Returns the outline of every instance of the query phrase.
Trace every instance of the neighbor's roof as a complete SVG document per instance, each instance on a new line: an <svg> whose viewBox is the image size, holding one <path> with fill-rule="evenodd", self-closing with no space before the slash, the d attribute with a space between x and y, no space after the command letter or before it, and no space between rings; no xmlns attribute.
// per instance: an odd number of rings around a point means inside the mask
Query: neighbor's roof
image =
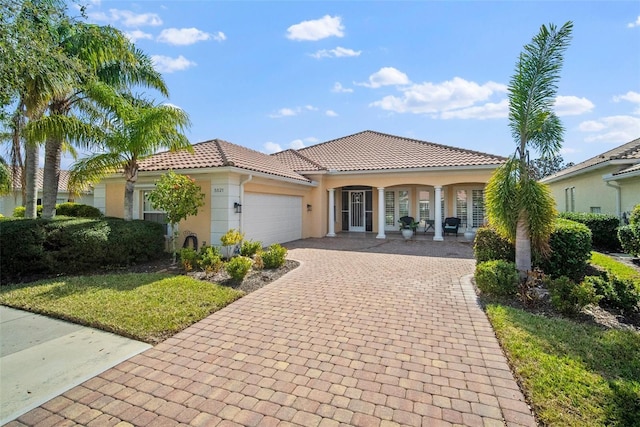
<svg viewBox="0 0 640 427"><path fill-rule="evenodd" d="M619 160L630 165L634 165L640 162L640 137L630 142L622 145L570 167L562 170L541 180L543 182L550 182L555 181L563 177L574 175L584 169L591 168L601 164L603 166L609 162ZM626 168L613 174L625 173L630 171Z"/></svg>
<svg viewBox="0 0 640 427"><path fill-rule="evenodd" d="M58 192L68 192L69 172L68 170L60 170L58 185ZM21 179L21 169L16 169L14 174L12 170L12 175L13 187L15 190L19 190L22 188ZM36 184L39 191L43 190L43 183L44 169L39 167L36 174ZM8 168L11 170L11 167Z"/></svg>
<svg viewBox="0 0 640 427"><path fill-rule="evenodd" d="M506 160L504 157L408 138L371 131L365 131L355 134L297 150L297 154L305 160L294 160L292 154L277 153L276 156L296 170L303 171L307 165L315 165L331 171L359 171L426 168L482 166L490 166L502 164Z"/></svg>
<svg viewBox="0 0 640 427"><path fill-rule="evenodd" d="M274 157L257 151L218 139L193 144L193 152L182 150L173 152L169 151L159 153L139 162L139 171L159 171L173 169L195 169L233 166L251 171L259 172L305 182L309 182L309 180L291 169Z"/></svg>

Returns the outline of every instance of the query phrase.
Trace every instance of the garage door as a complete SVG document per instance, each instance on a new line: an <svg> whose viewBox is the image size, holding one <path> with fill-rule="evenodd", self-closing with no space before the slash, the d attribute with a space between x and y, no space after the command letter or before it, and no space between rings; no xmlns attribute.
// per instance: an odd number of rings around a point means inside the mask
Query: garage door
<svg viewBox="0 0 640 427"><path fill-rule="evenodd" d="M265 247L273 243L284 243L302 238L302 198L298 196L272 195L252 193L245 193L242 211L244 225L245 238L262 242Z"/></svg>

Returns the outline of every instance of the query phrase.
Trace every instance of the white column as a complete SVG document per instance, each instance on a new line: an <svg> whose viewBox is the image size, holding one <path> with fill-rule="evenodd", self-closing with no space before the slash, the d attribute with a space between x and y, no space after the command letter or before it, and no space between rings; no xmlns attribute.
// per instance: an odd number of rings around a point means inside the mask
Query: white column
<svg viewBox="0 0 640 427"><path fill-rule="evenodd" d="M435 192L434 198L435 198L434 208L435 212L435 219L434 217L435 225L435 231L433 239L435 241L443 241L442 228L442 216L441 212L442 208L441 203L442 203L441 196L442 186L434 186Z"/></svg>
<svg viewBox="0 0 640 427"><path fill-rule="evenodd" d="M384 193L385 187L378 187L378 233L376 237L378 239L386 239L385 230L385 210Z"/></svg>
<svg viewBox="0 0 640 427"><path fill-rule="evenodd" d="M335 237L335 189L331 188L332 189L328 189L329 194L328 213L328 230L327 237Z"/></svg>

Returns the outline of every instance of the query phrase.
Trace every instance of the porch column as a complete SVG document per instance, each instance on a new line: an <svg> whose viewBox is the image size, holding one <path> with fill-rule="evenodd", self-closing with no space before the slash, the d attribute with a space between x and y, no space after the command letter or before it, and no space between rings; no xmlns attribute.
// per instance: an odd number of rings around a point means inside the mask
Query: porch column
<svg viewBox="0 0 640 427"><path fill-rule="evenodd" d="M335 237L335 207L334 209L335 201L335 190L336 189L332 188L328 190L329 194L328 213L328 230L327 237Z"/></svg>
<svg viewBox="0 0 640 427"><path fill-rule="evenodd" d="M435 212L435 231L433 239L435 241L443 241L442 228L442 216L441 212L442 208L442 202L441 198L442 186L434 186L435 192L435 202L434 206Z"/></svg>
<svg viewBox="0 0 640 427"><path fill-rule="evenodd" d="M386 238L384 230L385 226L385 212L384 193L385 187L378 187L378 233L376 237L378 239L384 239Z"/></svg>

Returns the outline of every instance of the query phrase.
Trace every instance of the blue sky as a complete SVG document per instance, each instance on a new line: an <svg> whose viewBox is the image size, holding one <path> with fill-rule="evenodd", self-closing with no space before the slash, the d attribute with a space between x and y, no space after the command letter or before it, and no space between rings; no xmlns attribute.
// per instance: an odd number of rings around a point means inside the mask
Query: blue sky
<svg viewBox="0 0 640 427"><path fill-rule="evenodd" d="M187 134L192 143L218 138L268 153L289 148L299 148L366 130L372 130L501 155L511 155L516 147L507 123L507 89L518 55L543 24L574 22L573 40L566 54L555 107L566 128L562 154L566 161L579 162L640 136L640 2L634 1L522 1L352 1L348 2L270 1L101 1L91 1L86 9L90 22L113 25L128 34L138 47L153 57L157 68L163 73L171 93L167 101L188 111L193 125Z"/></svg>

